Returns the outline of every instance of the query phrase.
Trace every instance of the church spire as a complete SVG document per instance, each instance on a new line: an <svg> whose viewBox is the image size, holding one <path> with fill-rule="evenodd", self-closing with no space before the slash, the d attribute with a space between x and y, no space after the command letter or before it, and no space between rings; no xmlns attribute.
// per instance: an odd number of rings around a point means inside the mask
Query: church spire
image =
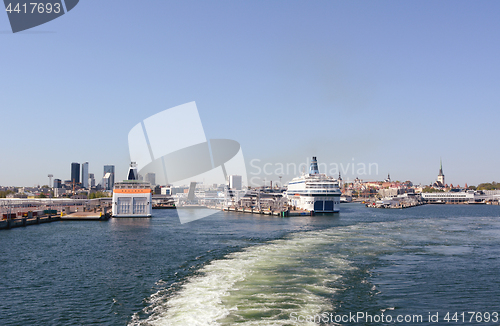
<svg viewBox="0 0 500 326"><path fill-rule="evenodd" d="M440 159L440 168L437 180L438 185L442 187L445 185L445 177L443 173L442 164L442 159Z"/></svg>

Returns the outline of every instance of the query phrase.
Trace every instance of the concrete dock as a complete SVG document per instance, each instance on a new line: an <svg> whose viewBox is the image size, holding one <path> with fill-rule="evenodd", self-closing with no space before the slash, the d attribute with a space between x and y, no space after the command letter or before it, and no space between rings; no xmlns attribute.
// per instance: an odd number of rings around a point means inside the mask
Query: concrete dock
<svg viewBox="0 0 500 326"><path fill-rule="evenodd" d="M281 217L298 216L310 216L314 215L314 212L303 210L287 210L275 211L267 209L259 209L250 208L226 207L222 208L211 207L216 209L220 209L224 211L228 211L246 213L266 215L277 216Z"/></svg>
<svg viewBox="0 0 500 326"><path fill-rule="evenodd" d="M17 227L26 227L26 226L52 222L57 221L86 221L107 220L111 217L108 211L108 207L104 207L99 209L87 210L82 208L66 207L61 209L61 211L55 210L18 211L13 213L2 214L3 219L0 222L0 229L9 229Z"/></svg>
<svg viewBox="0 0 500 326"><path fill-rule="evenodd" d="M9 229L17 227L24 227L37 224L48 223L60 220L60 216L56 215L53 216L49 215L47 216L27 217L10 219L6 220L0 220L0 229Z"/></svg>
<svg viewBox="0 0 500 326"><path fill-rule="evenodd" d="M402 209L420 206L427 204L423 202L407 202L389 203L391 204L385 203L381 203L373 202L371 203L366 203L365 206L371 208L379 208L398 209Z"/></svg>
<svg viewBox="0 0 500 326"><path fill-rule="evenodd" d="M62 215L59 220L74 221L78 221L107 220L111 217L108 213L96 212L75 212L67 215Z"/></svg>

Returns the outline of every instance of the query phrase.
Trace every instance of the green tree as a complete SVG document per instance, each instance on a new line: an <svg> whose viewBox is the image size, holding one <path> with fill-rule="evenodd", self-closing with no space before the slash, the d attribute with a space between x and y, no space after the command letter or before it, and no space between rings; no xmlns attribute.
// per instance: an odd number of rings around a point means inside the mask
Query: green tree
<svg viewBox="0 0 500 326"><path fill-rule="evenodd" d="M500 184L493 181L494 182L488 183L482 183L477 186L477 190L496 190L500 189Z"/></svg>
<svg viewBox="0 0 500 326"><path fill-rule="evenodd" d="M11 190L8 190L4 191L0 191L0 198L6 198L6 196L12 193L15 193Z"/></svg>
<svg viewBox="0 0 500 326"><path fill-rule="evenodd" d="M431 193L440 192L444 192L444 190L432 188L432 187L427 186L421 190L423 191L421 192L426 193Z"/></svg>
<svg viewBox="0 0 500 326"><path fill-rule="evenodd" d="M93 199L105 197L108 197L108 194L106 192L98 191L97 192L93 192L88 195L88 199Z"/></svg>

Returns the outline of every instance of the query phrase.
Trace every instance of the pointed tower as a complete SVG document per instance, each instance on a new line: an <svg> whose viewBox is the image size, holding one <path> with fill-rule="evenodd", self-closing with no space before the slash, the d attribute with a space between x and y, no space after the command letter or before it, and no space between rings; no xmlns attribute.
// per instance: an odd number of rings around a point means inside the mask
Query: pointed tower
<svg viewBox="0 0 500 326"><path fill-rule="evenodd" d="M440 168L437 180L439 184L440 182L444 187L445 183L445 177L443 173L442 165L442 161L440 158Z"/></svg>

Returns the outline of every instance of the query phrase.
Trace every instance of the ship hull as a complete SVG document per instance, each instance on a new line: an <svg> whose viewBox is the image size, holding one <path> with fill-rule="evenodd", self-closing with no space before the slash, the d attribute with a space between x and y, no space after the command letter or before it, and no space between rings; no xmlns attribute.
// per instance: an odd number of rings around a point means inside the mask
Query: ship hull
<svg viewBox="0 0 500 326"><path fill-rule="evenodd" d="M289 197L289 204L303 210L312 211L316 213L338 213L340 209L340 193L339 195L317 196L310 196L302 195Z"/></svg>
<svg viewBox="0 0 500 326"><path fill-rule="evenodd" d="M286 195L288 198L288 203L293 207L317 213L335 213L339 212L340 204L340 199L341 193L338 180L335 179L324 174L320 174L319 171L316 157L313 157L310 167L310 174L304 174L300 177L295 178L290 181L287 187Z"/></svg>
<svg viewBox="0 0 500 326"><path fill-rule="evenodd" d="M150 190L134 189L129 189L123 190L119 189L115 189L113 193L112 208L112 216L116 218L127 217L152 217L152 195Z"/></svg>

